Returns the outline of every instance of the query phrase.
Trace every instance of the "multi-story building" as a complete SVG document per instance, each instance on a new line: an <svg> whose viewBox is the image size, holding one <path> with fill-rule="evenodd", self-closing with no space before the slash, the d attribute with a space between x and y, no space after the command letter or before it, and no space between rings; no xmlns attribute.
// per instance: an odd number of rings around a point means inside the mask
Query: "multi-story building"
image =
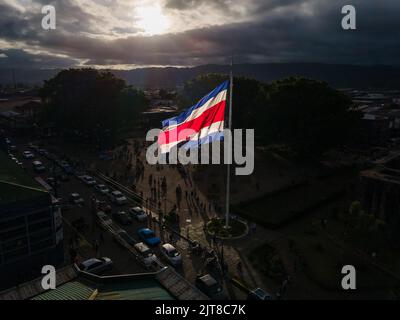
<svg viewBox="0 0 400 320"><path fill-rule="evenodd" d="M52 206L52 196L45 190L19 166L9 159L7 155L0 151L0 289L11 287L39 276L44 265L60 266L64 259L62 218L59 210Z"/></svg>
<svg viewBox="0 0 400 320"><path fill-rule="evenodd" d="M389 156L377 161L378 166L373 169L362 171L360 177L360 193L364 210L368 213L374 215L378 218L386 222L392 240L400 241L399 233L400 229L400 154L390 154Z"/></svg>

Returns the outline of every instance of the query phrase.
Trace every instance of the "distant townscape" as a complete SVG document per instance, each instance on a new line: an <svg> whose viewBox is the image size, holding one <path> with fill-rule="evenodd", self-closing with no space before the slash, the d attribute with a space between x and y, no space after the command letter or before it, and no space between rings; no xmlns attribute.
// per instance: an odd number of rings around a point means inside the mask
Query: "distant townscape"
<svg viewBox="0 0 400 320"><path fill-rule="evenodd" d="M297 75L324 81L337 88L366 88L395 89L400 86L400 68L392 66L345 65L306 63L272 63L268 64L239 64L234 66L235 75L253 78L261 81L268 82L290 76ZM173 88L181 86L187 81L194 78L199 75L210 73L218 73L229 74L229 65L203 65L196 67L166 67L140 68L129 70L110 70L117 76L127 81L127 83L133 85L143 88ZM31 85L41 85L43 81L52 77L60 71L56 69L39 69L21 68L17 70L13 70L9 68L3 68L0 74L0 84L3 86L13 84L14 80L18 83L23 83Z"/></svg>

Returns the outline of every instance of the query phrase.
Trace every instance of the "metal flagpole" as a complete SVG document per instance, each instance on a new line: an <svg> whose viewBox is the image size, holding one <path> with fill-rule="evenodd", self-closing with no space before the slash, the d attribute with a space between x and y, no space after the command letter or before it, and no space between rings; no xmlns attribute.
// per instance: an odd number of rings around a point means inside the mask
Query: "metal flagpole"
<svg viewBox="0 0 400 320"><path fill-rule="evenodd" d="M232 102L233 92L233 57L231 60L230 81L230 89L229 106L229 110L228 127L231 132L230 140L228 146L230 147L228 151L229 156L228 154L227 175L226 200L226 215L225 228L229 228L230 205L230 169L232 158L233 145L232 118L232 108L233 100Z"/></svg>

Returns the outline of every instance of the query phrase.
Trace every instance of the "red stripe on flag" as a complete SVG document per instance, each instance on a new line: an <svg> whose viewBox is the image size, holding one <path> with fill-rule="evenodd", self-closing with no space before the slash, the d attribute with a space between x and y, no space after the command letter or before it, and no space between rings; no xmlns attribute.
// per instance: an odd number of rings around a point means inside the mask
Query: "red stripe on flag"
<svg viewBox="0 0 400 320"><path fill-rule="evenodd" d="M188 139L195 133L199 132L202 128L207 127L216 122L224 121L226 101L222 101L211 108L206 110L197 118L184 123L171 130L165 132L161 132L158 137L158 144L161 145L172 143L178 141L184 141ZM192 132L184 132L185 129L190 129Z"/></svg>

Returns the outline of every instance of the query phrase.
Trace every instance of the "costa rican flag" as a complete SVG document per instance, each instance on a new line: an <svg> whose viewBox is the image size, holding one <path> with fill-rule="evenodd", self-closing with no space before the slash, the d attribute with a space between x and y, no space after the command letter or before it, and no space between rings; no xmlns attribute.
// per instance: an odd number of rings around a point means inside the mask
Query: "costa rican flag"
<svg viewBox="0 0 400 320"><path fill-rule="evenodd" d="M163 128L158 137L158 143L162 154L170 152L173 147L182 147L186 149L196 148L201 145L219 140L223 140L223 133L225 117L225 111L229 81L225 81L220 85L201 99L198 103L177 116L166 120L162 121Z"/></svg>

